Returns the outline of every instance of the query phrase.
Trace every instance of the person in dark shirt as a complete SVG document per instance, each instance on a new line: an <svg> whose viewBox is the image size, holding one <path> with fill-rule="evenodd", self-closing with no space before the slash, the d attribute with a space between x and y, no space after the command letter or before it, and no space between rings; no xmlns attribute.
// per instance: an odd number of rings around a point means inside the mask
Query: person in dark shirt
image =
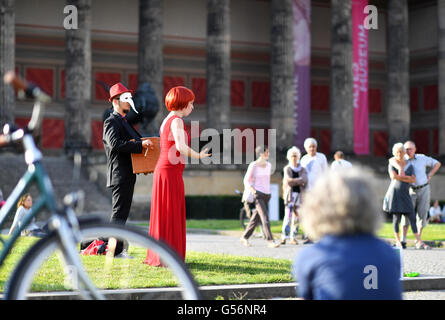
<svg viewBox="0 0 445 320"><path fill-rule="evenodd" d="M400 300L402 297L400 257L393 248L375 236L376 232L381 226L381 211L378 206L378 202L371 183L372 177L364 168L354 168L347 170L331 171L320 177L315 186L304 195L300 211L301 220L303 229L314 239L320 239L317 243L303 249L297 256L293 265L293 274L298 283L298 293L303 299L331 300L368 300L381 299Z"/></svg>
<svg viewBox="0 0 445 320"><path fill-rule="evenodd" d="M285 212L283 220L281 239L281 244L285 244L288 237L290 240L290 244L297 244L298 226L298 208L301 202L301 195L307 183L307 174L305 169L301 166L299 162L301 155L300 149L294 146L287 151L288 165L283 168L283 179L282 183Z"/></svg>

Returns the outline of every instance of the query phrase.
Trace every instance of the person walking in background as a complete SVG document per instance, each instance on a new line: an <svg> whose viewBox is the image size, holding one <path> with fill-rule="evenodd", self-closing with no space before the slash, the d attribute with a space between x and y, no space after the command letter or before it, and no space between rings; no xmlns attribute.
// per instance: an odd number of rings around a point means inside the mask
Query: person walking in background
<svg viewBox="0 0 445 320"><path fill-rule="evenodd" d="M268 247L272 248L276 248L280 246L280 243L275 243L271 232L267 206L271 196L270 189L271 163L268 161L269 157L269 151L267 147L263 146L258 146L256 149L257 160L250 163L244 178L245 193L250 192L253 194L256 210L253 210L250 220L241 238L241 241L246 247L251 245L248 240L254 231L258 223L262 222L262 229L268 242ZM242 195L244 199L246 196Z"/></svg>
<svg viewBox="0 0 445 320"><path fill-rule="evenodd" d="M334 155L334 160L331 164L331 170L344 169L348 169L352 167L352 164L348 161L344 159L344 153L341 151L336 151Z"/></svg>
<svg viewBox="0 0 445 320"><path fill-rule="evenodd" d="M160 135L160 155L154 171L150 215L149 235L158 240L162 240L172 248L182 260L185 260L186 248L186 224L185 199L184 184L182 175L185 167L185 157L201 159L211 156L205 149L198 153L189 147L190 137L185 128L183 118L191 114L194 108L193 103L195 99L194 93L186 87L178 86L170 89L165 98L165 105L169 113L162 123L159 131ZM162 266L159 256L148 249L144 263L154 266Z"/></svg>
<svg viewBox="0 0 445 320"><path fill-rule="evenodd" d="M15 230L22 227L25 219L30 214L33 203L32 197L30 193L25 193L19 200L17 204L17 210L12 224L9 231L9 235L12 235ZM35 221L34 217L29 224L22 230L21 235L23 236L27 236L44 237L47 233L46 231L38 226Z"/></svg>
<svg viewBox="0 0 445 320"><path fill-rule="evenodd" d="M416 239L416 248L421 249L427 248L428 246L422 242L416 225L414 207L409 194L409 183L415 183L416 179L413 166L405 161L405 149L403 143L396 143L393 147L392 152L395 157L388 159L388 172L391 182L385 196L383 206L383 210L393 215L393 228L397 247L403 247L399 235L399 226L402 215L408 216L411 222L411 227Z"/></svg>
<svg viewBox="0 0 445 320"><path fill-rule="evenodd" d="M442 211L440 207L439 202L438 200L435 200L433 205L429 210L429 221L432 222L442 222Z"/></svg>
<svg viewBox="0 0 445 320"><path fill-rule="evenodd" d="M283 196L285 211L282 228L281 240L280 244L285 244L287 238L290 238L290 244L297 244L298 226L298 208L301 202L301 195L307 183L307 174L305 169L301 166L299 162L301 155L300 149L294 146L287 151L288 165L283 168L283 181L282 185L283 189Z"/></svg>
<svg viewBox="0 0 445 320"><path fill-rule="evenodd" d="M308 180L306 189L310 190L317 180L327 172L328 168L327 158L323 153L317 152L317 142L314 138L310 137L304 140L304 147L307 153L302 157L300 162L302 167L306 169ZM312 243L311 239L308 237L307 233L304 233L304 240L303 244L308 244Z"/></svg>
<svg viewBox="0 0 445 320"><path fill-rule="evenodd" d="M294 261L292 271L293 275L298 282L298 295L304 299L325 300L342 300L383 299L398 300L402 299L402 288L400 280L401 270L400 259L393 249L383 241L377 238L376 234L383 222L377 206L377 196L371 183L372 175L363 168L350 168L352 170L330 171L320 177L312 188L305 192L305 196L299 211L302 225L312 239L320 239L317 243L300 251Z"/></svg>
<svg viewBox="0 0 445 320"><path fill-rule="evenodd" d="M432 178L441 166L440 162L432 158L425 155L416 153L416 144L412 141L407 141L404 145L406 152L406 156L405 156L407 163L412 165L414 169L414 173L416 177L416 181L410 184L410 194L413 205L416 211L415 217L417 221L417 225L420 237L421 237L423 229L427 224L428 212L430 204L431 195L430 182ZM410 221L404 216L402 235L402 245L406 248L406 238L408 227ZM426 246L424 248L428 249L430 247ZM429 171L427 175L427 170Z"/></svg>
<svg viewBox="0 0 445 320"><path fill-rule="evenodd" d="M322 176L326 171L328 169L328 165L326 157L323 153L317 152L317 141L313 138L309 137L304 142L304 147L307 153L302 157L300 162L302 166L306 169L308 177L308 181L307 188L310 190L318 178Z"/></svg>

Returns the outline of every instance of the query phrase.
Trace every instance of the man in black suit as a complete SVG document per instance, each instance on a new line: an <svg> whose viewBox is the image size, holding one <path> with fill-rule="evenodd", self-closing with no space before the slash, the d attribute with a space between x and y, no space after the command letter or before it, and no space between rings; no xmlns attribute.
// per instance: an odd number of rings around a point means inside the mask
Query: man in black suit
<svg viewBox="0 0 445 320"><path fill-rule="evenodd" d="M112 189L112 207L111 222L125 224L128 218L132 201L136 176L133 172L131 158L131 153L141 153L143 148L147 148L153 145L149 139L141 141L141 136L127 121L125 117L131 107L135 110L133 102L131 98L131 91L120 83L117 83L110 88L110 101L113 106L113 113L104 121L103 134L103 140L105 151L107 158L107 187Z"/></svg>

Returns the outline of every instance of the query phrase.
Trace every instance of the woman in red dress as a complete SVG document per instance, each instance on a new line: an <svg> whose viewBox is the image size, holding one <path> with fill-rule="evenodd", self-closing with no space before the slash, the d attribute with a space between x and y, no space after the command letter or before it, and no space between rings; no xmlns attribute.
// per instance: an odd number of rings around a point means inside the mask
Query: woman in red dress
<svg viewBox="0 0 445 320"><path fill-rule="evenodd" d="M185 128L182 118L187 116L193 111L195 95L190 89L180 86L170 89L165 98L165 105L170 112L164 120L160 128L160 155L154 171L152 192L149 235L166 243L184 260L186 249L185 202L184 185L182 175L185 165L185 157L200 159L210 156L205 148L199 153L193 150L188 146L190 138ZM144 263L154 266L162 266L159 256L149 249Z"/></svg>

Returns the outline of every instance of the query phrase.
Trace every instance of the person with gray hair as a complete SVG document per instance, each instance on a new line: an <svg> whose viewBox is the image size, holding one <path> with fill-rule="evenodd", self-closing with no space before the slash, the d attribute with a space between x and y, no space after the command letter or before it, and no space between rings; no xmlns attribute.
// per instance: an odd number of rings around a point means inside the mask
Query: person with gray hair
<svg viewBox="0 0 445 320"><path fill-rule="evenodd" d="M307 153L302 157L300 162L302 167L306 169L308 180L306 189L310 190L315 184L318 178L320 178L328 169L328 165L326 156L322 153L316 151L318 146L317 142L314 138L310 137L304 140L304 147ZM303 235L304 240L303 244L308 244L313 243L306 233Z"/></svg>
<svg viewBox="0 0 445 320"><path fill-rule="evenodd" d="M382 225L382 219L379 208L372 175L364 168L352 168L349 170L329 171L318 179L312 189L305 192L302 204L299 210L302 226L312 239L320 239L317 243L300 251L294 260L292 272L298 283L298 295L305 299L340 300L383 299L400 300L402 296L402 289L400 280L401 270L400 258L390 246L375 235Z"/></svg>
<svg viewBox="0 0 445 320"><path fill-rule="evenodd" d="M420 238L423 230L427 225L428 211L430 204L431 194L430 181L442 164L435 159L425 155L416 153L416 144L412 141L406 141L404 145L406 152L405 160L413 166L416 177L416 181L410 185L409 193L414 207L417 211L415 216L417 221L417 226L419 230ZM406 247L406 237L408 226L411 222L404 216L404 222L402 219L402 246ZM423 249L430 249L428 245L424 245Z"/></svg>
<svg viewBox="0 0 445 320"><path fill-rule="evenodd" d="M310 189L315 183L318 178L328 169L328 165L326 157L323 153L317 152L317 148L318 146L317 142L314 138L310 137L304 141L304 147L307 153L301 159L301 165L306 169L308 176L308 181L307 188Z"/></svg>
<svg viewBox="0 0 445 320"><path fill-rule="evenodd" d="M415 214L414 207L409 194L409 188L411 183L415 183L416 179L413 166L405 161L405 149L403 143L395 143L392 150L393 157L388 160L388 171L391 181L385 196L383 204L383 210L393 215L393 226L396 242L396 246L403 248L399 235L399 226L402 215L408 216L411 223L411 227L416 239L416 248L423 249L427 247L421 240L420 237L415 220Z"/></svg>
<svg viewBox="0 0 445 320"><path fill-rule="evenodd" d="M301 155L300 149L294 146L287 151L288 166L287 164L283 170L283 181L282 183L285 212L283 220L281 239L281 244L286 244L286 239L290 238L290 244L297 244L298 226L298 214L297 210L301 201L301 195L305 188L307 183L307 174L305 169L301 166L299 162Z"/></svg>

